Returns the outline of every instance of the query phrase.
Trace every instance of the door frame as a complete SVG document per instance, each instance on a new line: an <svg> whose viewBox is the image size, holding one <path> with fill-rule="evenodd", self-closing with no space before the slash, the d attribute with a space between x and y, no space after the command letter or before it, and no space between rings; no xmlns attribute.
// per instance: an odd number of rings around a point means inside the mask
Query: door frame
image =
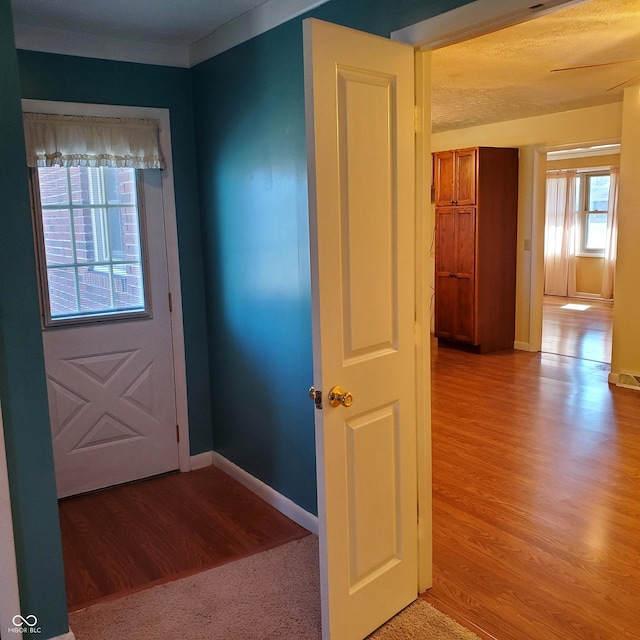
<svg viewBox="0 0 640 640"><path fill-rule="evenodd" d="M584 147L613 144L621 144L621 138L605 138L579 141L560 145L544 146L536 147L533 152L532 226L531 235L531 295L529 325L529 352L541 352L542 342L544 288L544 240L546 220L546 188L547 156L548 152Z"/></svg>
<svg viewBox="0 0 640 640"><path fill-rule="evenodd" d="M168 278L168 286L172 296L173 306L171 314L172 353L173 357L176 407L176 419L179 433L178 456L180 471L191 471L187 396L186 367L180 274L175 196L169 109L161 108L62 102L40 100L22 99L22 112L100 117L151 118L159 121L159 141L165 160L166 168L161 171L162 191Z"/></svg>
<svg viewBox="0 0 640 640"><path fill-rule="evenodd" d="M433 265L429 249L431 243L432 229L429 223L431 219L431 198L427 196L431 191L432 176L431 135L431 50L416 50L414 57L415 92L415 290L416 410L416 432L418 523L418 593L422 593L433 585L432 548L432 469L431 430L431 348L430 340L431 314L431 297L430 284L433 279Z"/></svg>

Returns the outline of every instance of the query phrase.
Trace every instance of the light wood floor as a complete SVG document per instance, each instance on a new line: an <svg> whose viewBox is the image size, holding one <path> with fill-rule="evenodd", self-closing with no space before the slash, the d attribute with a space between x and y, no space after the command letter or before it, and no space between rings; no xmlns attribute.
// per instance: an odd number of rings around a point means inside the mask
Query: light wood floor
<svg viewBox="0 0 640 640"><path fill-rule="evenodd" d="M432 358L434 586L424 598L483 637L504 640L634 640L640 639L640 392L607 386L607 365L570 357L514 351L480 356L434 346Z"/></svg>
<svg viewBox="0 0 640 640"><path fill-rule="evenodd" d="M62 500L59 504L68 604L71 612L90 604L181 577L303 537L309 532L284 516L247 489L214 466L188 473L178 473Z"/></svg>
<svg viewBox="0 0 640 640"><path fill-rule="evenodd" d="M543 306L542 352L551 353L607 363L611 363L612 317L614 303L606 301L545 296ZM563 308L566 304L583 305L590 307L583 311Z"/></svg>

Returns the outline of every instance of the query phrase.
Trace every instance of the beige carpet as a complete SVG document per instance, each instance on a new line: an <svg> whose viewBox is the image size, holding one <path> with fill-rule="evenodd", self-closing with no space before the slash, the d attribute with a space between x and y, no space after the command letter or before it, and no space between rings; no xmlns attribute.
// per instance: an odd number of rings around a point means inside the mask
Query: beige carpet
<svg viewBox="0 0 640 640"><path fill-rule="evenodd" d="M463 627L423 600L418 599L367 638L367 640L480 640L477 635Z"/></svg>
<svg viewBox="0 0 640 640"><path fill-rule="evenodd" d="M311 535L262 553L181 579L96 605L70 615L70 626L77 640L119 640L126 638L145 640L321 640L320 619L317 537ZM439 612L426 602L418 600L370 636L370 640L479 640L476 636Z"/></svg>

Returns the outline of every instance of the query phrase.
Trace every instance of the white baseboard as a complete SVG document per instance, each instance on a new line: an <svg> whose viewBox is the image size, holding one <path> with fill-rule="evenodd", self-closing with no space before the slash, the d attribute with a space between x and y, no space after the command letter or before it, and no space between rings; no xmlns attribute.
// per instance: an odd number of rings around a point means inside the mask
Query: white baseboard
<svg viewBox="0 0 640 640"><path fill-rule="evenodd" d="M530 344L531 343L525 342L515 341L514 344L514 349L517 350L527 351L531 351Z"/></svg>
<svg viewBox="0 0 640 640"><path fill-rule="evenodd" d="M75 636L71 630L70 628L67 633L48 639L51 640L75 640Z"/></svg>
<svg viewBox="0 0 640 640"><path fill-rule="evenodd" d="M213 451L208 451L203 453L191 456L190 459L190 469L191 471L212 466L213 462Z"/></svg>
<svg viewBox="0 0 640 640"><path fill-rule="evenodd" d="M266 502L295 522L313 533L318 535L318 518L272 488L216 452L208 452L212 457L212 464L223 471L246 487Z"/></svg>

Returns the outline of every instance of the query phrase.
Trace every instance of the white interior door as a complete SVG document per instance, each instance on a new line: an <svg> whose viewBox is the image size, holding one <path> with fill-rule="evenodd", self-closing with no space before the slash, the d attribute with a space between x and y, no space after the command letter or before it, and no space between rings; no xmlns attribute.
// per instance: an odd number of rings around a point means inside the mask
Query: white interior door
<svg viewBox="0 0 640 640"><path fill-rule="evenodd" d="M313 305L314 388L322 391L322 409L316 411L316 449L317 453L323 638L337 640L360 640L416 598L417 592L417 549L414 246L414 55L412 47L315 20L304 22L305 69ZM329 392L336 385L353 395L351 406L331 406Z"/></svg>
<svg viewBox="0 0 640 640"><path fill-rule="evenodd" d="M110 321L101 321L46 328L43 335L56 478L59 498L122 483L178 469L178 456L176 406L163 205L160 170L143 170L146 232L148 278L146 295L150 302L147 315ZM86 288L91 283L87 278L79 285ZM95 278L99 275L99 267L95 267Z"/></svg>

